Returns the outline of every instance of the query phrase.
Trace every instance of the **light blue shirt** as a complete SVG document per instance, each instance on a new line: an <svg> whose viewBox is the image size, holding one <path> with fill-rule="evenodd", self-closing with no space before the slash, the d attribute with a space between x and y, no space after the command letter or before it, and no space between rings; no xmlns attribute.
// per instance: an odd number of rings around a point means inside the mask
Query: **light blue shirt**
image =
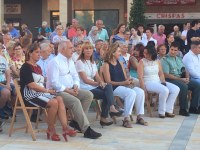
<svg viewBox="0 0 200 150"><path fill-rule="evenodd" d="M99 39L103 40L104 41L108 40L109 38L108 34L106 29L102 28L102 30L98 32L98 35Z"/></svg>
<svg viewBox="0 0 200 150"><path fill-rule="evenodd" d="M42 71L42 74L45 78L46 76L46 74L47 66L50 60L49 58L45 59L45 60L41 57L39 61L38 60L37 65L39 65L41 67Z"/></svg>

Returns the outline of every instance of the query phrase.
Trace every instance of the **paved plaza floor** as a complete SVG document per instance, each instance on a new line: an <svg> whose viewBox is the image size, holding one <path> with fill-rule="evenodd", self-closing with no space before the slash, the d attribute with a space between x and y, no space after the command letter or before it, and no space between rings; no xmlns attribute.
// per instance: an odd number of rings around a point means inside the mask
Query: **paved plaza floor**
<svg viewBox="0 0 200 150"><path fill-rule="evenodd" d="M118 121L116 125L112 125L108 127L101 128L99 121L95 119L95 112L91 112L87 115L91 123L91 127L98 131L102 133L102 137L96 140L94 140L83 138L83 134L79 133L76 137L69 137L69 142L64 142L64 138L62 141L58 142L47 140L45 132L36 133L37 139L36 141L32 141L30 134L27 134L23 131L17 131L13 133L11 137L8 136L8 130L10 126L9 122L3 127L3 131L0 135L0 150L200 150L200 117L197 115L192 115L189 117L185 117L177 115L175 118L169 118L161 119L156 117L156 114L151 118L147 116L144 117L147 122L148 120L149 126L142 126L135 123L135 117L134 115L133 128L130 129L122 127L122 117L118 118ZM18 114L17 117L17 121L14 125L19 126L24 124L24 118ZM46 124L44 123L39 124L39 129L46 129ZM57 132L61 134L61 128L59 124L56 126Z"/></svg>

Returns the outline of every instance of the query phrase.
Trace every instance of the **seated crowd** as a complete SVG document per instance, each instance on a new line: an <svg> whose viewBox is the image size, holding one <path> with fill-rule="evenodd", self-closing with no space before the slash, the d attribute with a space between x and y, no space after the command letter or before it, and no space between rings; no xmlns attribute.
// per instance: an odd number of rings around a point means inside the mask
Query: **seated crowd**
<svg viewBox="0 0 200 150"><path fill-rule="evenodd" d="M38 106L47 110L48 115L47 120L47 138L57 142L61 140L55 129L56 116L58 117L62 127L62 135L67 142L67 136L76 136L77 132L82 132L85 138L97 139L103 135L95 131L91 127L87 115L93 99L101 100L101 104L100 124L102 126L111 126L117 117L124 116L122 126L126 128L133 128L129 119L134 108L136 111L136 123L145 126L149 125L143 118L145 111L145 101L148 101L148 94L151 93L158 95L158 118L170 117L171 118L175 117L174 110L175 103L178 98L180 108L179 115L188 116L192 113L200 115L200 42L199 22L195 20L191 23L191 29L187 28L190 37L176 33L177 27L174 27L174 31L167 36L164 34L165 28L163 25L159 25L157 34L152 28L145 28L141 25L128 29L125 24L119 24L113 35L109 38L107 31L104 27L102 20L97 20L95 26L93 26L87 36L85 29L79 25L78 20L73 19L70 27L65 30L59 22L52 33L46 22L43 22L41 27L38 32L38 40L32 40L32 34L28 29L27 25L23 25L21 35L17 36L11 34L9 27L4 25L0 39L0 132L6 119L13 116L13 109L16 98L16 94L13 79L19 78L20 82L22 96L26 106ZM66 109L69 109L73 115L72 119L68 125ZM31 118L32 123L36 121L37 112L33 111ZM192 35L193 30L197 31L199 34ZM191 101L189 98L188 93L191 93ZM113 120L109 120L110 115Z"/></svg>

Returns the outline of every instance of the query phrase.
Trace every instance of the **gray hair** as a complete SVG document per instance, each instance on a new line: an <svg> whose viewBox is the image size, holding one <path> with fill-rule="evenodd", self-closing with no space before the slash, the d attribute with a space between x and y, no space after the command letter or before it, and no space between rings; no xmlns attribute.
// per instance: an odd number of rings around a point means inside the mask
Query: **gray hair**
<svg viewBox="0 0 200 150"><path fill-rule="evenodd" d="M46 43L42 43L41 45L40 43L40 47L41 51L43 51L50 48L50 45Z"/></svg>
<svg viewBox="0 0 200 150"><path fill-rule="evenodd" d="M58 52L62 52L62 51L67 45L70 41L71 40L67 40L63 41L63 40L59 42L58 47Z"/></svg>
<svg viewBox="0 0 200 150"><path fill-rule="evenodd" d="M166 28L165 27L164 25L160 25L159 24L158 29L162 28Z"/></svg>

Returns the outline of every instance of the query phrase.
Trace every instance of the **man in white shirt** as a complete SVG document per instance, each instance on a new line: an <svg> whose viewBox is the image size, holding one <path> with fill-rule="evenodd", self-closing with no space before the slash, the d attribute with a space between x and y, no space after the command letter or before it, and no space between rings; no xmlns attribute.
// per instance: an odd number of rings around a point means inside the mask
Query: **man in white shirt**
<svg viewBox="0 0 200 150"><path fill-rule="evenodd" d="M149 41L153 41L155 43L155 47L157 47L157 40L155 40L152 36L154 31L153 28L147 28L146 31L146 38L142 38L142 41L141 41L144 46L147 46L147 44Z"/></svg>
<svg viewBox="0 0 200 150"><path fill-rule="evenodd" d="M47 88L56 90L58 95L62 97L65 105L68 108L72 110L74 117L74 122L73 120L70 126L77 128L79 127L80 127L79 131L80 130L84 133L84 137L94 139L98 138L102 135L101 134L96 132L90 128L90 125L86 115L93 99L93 95L90 91L79 89L80 85L80 80L73 61L71 58L73 53L73 44L69 41L61 41L58 46L58 48L59 54L53 59L51 61L48 65L47 72ZM78 127L77 127L77 123L78 123Z"/></svg>
<svg viewBox="0 0 200 150"><path fill-rule="evenodd" d="M184 30L182 32L182 37L181 37L185 42L186 47L187 45L187 33L190 28L190 23L188 22L184 24Z"/></svg>
<svg viewBox="0 0 200 150"><path fill-rule="evenodd" d="M200 41L195 41L191 43L191 50L183 57L183 61L184 65L190 76L190 82L193 82L195 88L192 92L192 99L195 99L195 101L192 100L190 106L190 111L194 111L196 114L200 114Z"/></svg>

